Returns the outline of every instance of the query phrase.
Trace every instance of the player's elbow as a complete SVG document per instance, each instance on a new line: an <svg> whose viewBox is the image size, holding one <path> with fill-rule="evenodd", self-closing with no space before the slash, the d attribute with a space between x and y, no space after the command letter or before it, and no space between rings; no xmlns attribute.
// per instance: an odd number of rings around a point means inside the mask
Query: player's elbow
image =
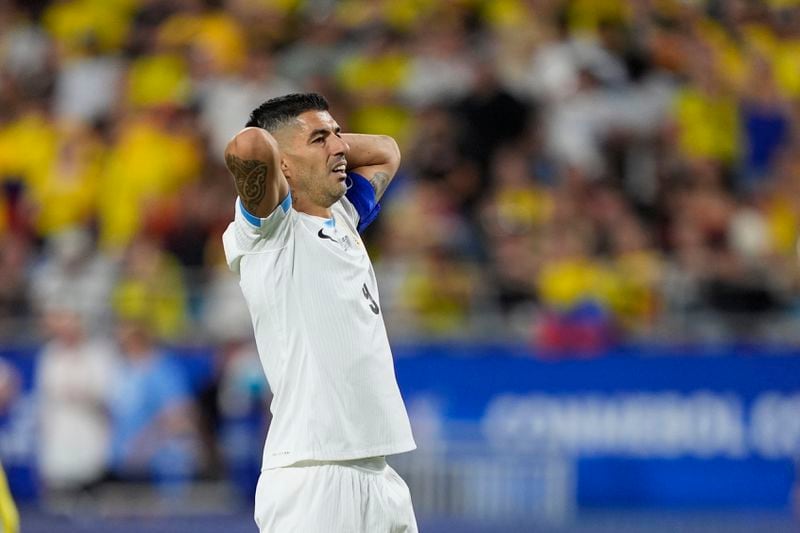
<svg viewBox="0 0 800 533"><path fill-rule="evenodd" d="M399 168L401 161L401 153L398 145L394 138L383 134L380 138L382 147L383 155L386 159L386 163L392 167L395 171Z"/></svg>
<svg viewBox="0 0 800 533"><path fill-rule="evenodd" d="M278 146L273 136L263 129L254 127L249 127L240 131L228 144L225 151L226 160L231 155L244 160L259 160L271 165L277 158L278 150Z"/></svg>

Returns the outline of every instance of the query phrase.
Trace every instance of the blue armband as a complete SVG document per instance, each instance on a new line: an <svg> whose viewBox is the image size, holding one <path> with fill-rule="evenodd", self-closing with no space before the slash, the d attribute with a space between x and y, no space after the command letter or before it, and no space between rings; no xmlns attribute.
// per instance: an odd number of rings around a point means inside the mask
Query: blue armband
<svg viewBox="0 0 800 533"><path fill-rule="evenodd" d="M375 191L371 184L365 177L353 172L348 172L348 177L350 181L350 185L346 193L348 200L352 203L359 215L359 222L357 228L359 234L372 223L380 211L381 206L376 199Z"/></svg>

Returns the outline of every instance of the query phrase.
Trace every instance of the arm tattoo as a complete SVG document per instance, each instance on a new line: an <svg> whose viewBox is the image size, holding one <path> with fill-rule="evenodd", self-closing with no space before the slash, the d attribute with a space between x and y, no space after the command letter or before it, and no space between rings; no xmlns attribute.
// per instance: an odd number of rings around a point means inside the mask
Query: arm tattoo
<svg viewBox="0 0 800 533"><path fill-rule="evenodd" d="M263 199L266 193L266 176L268 167L263 161L257 160L244 160L231 154L227 154L225 160L228 168L233 175L238 193L244 206L249 212L254 213Z"/></svg>
<svg viewBox="0 0 800 533"><path fill-rule="evenodd" d="M379 200L382 196L391 181L392 177L391 175L384 172L376 172L375 174L369 181L375 191L376 199Z"/></svg>

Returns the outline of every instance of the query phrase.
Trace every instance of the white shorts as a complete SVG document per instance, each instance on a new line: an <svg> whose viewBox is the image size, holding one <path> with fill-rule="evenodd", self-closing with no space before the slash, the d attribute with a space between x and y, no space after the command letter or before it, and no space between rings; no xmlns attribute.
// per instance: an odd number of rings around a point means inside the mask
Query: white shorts
<svg viewBox="0 0 800 533"><path fill-rule="evenodd" d="M360 533L414 533L418 531L408 486L382 457L347 461L326 462L305 461L286 467L263 470L258 481L255 499L255 520L261 533Z"/></svg>

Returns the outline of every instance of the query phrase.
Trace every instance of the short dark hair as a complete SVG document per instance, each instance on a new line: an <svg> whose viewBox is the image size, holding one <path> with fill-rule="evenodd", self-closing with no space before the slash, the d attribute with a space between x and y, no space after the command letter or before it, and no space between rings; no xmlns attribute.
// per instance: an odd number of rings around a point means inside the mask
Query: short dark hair
<svg viewBox="0 0 800 533"><path fill-rule="evenodd" d="M287 124L301 114L307 111L328 111L329 107L327 100L321 95L316 93L294 93L267 100L252 111L245 127L259 127L272 133L278 128Z"/></svg>

